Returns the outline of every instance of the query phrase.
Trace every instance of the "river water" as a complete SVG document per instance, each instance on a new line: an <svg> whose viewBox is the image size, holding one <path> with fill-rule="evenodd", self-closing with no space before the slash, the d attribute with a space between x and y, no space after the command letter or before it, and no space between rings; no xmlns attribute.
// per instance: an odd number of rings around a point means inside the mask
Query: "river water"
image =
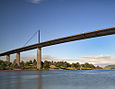
<svg viewBox="0 0 115 89"><path fill-rule="evenodd" d="M56 70L54 71L0 71L0 89L115 89L115 70Z"/></svg>

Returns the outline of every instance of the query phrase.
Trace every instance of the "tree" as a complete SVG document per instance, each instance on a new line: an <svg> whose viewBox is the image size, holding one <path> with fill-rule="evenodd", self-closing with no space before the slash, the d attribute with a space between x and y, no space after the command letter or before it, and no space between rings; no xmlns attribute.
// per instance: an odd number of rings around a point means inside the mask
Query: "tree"
<svg viewBox="0 0 115 89"><path fill-rule="evenodd" d="M33 66L34 64L36 67L37 63L37 62L34 58L33 62Z"/></svg>
<svg viewBox="0 0 115 89"><path fill-rule="evenodd" d="M23 69L24 69L24 64L25 66L24 61L21 61L20 64L20 68Z"/></svg>
<svg viewBox="0 0 115 89"><path fill-rule="evenodd" d="M98 66L97 65L96 69L104 69L102 67Z"/></svg>
<svg viewBox="0 0 115 89"><path fill-rule="evenodd" d="M80 68L80 63L76 62L78 63L72 63L71 67L76 68L80 69L78 68Z"/></svg>
<svg viewBox="0 0 115 89"><path fill-rule="evenodd" d="M18 64L16 62L16 58L11 65L11 68L20 68Z"/></svg>
<svg viewBox="0 0 115 89"><path fill-rule="evenodd" d="M95 69L95 66L93 64L85 63L86 64L82 64L83 69Z"/></svg>
<svg viewBox="0 0 115 89"><path fill-rule="evenodd" d="M44 63L45 62L41 61L41 68L43 68Z"/></svg>
<svg viewBox="0 0 115 89"><path fill-rule="evenodd" d="M44 68L45 69L49 69L50 67L50 62L48 61L44 61L43 69Z"/></svg>
<svg viewBox="0 0 115 89"><path fill-rule="evenodd" d="M97 66L96 67L92 64L87 63L83 64L78 63L80 62L70 64L66 62L61 61L57 62L50 61L52 62L48 61L43 61L45 62L41 62L41 64L42 68L48 70L49 68L54 69L71 69L72 70L77 69L81 69L79 70L84 69L103 69L101 67ZM18 69L16 68L20 69L18 68L25 69L37 69L36 65L37 63L38 62L34 59L32 62L31 60L26 62L22 61L21 60L20 65L18 65L16 64L16 60L13 61L13 63L6 61L0 60L0 70L5 70L16 69L14 68ZM111 69L115 68L114 66L111 67L110 65Z"/></svg>
<svg viewBox="0 0 115 89"><path fill-rule="evenodd" d="M0 60L0 70L5 70L6 68L5 69L6 65L5 62L2 60Z"/></svg>

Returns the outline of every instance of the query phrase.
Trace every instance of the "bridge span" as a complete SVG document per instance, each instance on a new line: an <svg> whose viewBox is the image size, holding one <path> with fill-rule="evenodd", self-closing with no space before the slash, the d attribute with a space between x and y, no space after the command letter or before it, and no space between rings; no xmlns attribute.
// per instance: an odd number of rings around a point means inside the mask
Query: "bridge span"
<svg viewBox="0 0 115 89"><path fill-rule="evenodd" d="M6 60L9 61L10 61L10 54L12 54L16 53L16 62L19 66L20 60L20 52L27 51L28 50L37 49L37 68L40 69L41 67L41 48L44 47L45 47L58 44L72 41L86 39L97 37L99 37L109 35L115 34L115 27L111 27L113 28L108 28L94 31L90 32L83 33L75 35L64 37L56 39L43 42L40 43L40 31L39 34L39 42L36 44L31 45L20 48L19 48L12 50L6 52L0 53L0 56L6 56Z"/></svg>

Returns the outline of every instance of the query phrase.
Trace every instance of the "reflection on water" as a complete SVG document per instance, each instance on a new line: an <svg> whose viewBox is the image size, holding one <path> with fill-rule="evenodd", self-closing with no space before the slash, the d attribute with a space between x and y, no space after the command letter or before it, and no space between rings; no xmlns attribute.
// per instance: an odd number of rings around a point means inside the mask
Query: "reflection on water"
<svg viewBox="0 0 115 89"><path fill-rule="evenodd" d="M0 71L0 89L115 89L115 70L80 70L82 71L78 70L73 71L69 70L63 71L65 70L60 71L56 70L58 71Z"/></svg>
<svg viewBox="0 0 115 89"><path fill-rule="evenodd" d="M42 71L39 71L38 78L38 88L36 89L42 89L42 78L41 74L42 76Z"/></svg>
<svg viewBox="0 0 115 89"><path fill-rule="evenodd" d="M16 80L15 83L16 81L15 87L18 89L22 89L20 88L21 80L21 76L20 72L18 72L20 73L16 72Z"/></svg>

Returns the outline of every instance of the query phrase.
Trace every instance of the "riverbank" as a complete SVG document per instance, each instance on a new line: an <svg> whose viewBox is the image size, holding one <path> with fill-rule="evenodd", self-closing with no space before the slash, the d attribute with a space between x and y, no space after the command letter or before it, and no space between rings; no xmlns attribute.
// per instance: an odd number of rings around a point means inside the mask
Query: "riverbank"
<svg viewBox="0 0 115 89"><path fill-rule="evenodd" d="M44 71L45 69L41 69L41 70L38 69L25 69L23 70L24 69L0 70L0 71ZM47 72L49 70L50 71L50 70L53 71L53 70L55 71L55 70L68 70L68 69L47 69ZM90 69L90 70L111 70L111 69ZM71 69L71 70L78 70L78 69ZM89 70L89 69L83 69L83 70ZM112 70L113 70L113 69Z"/></svg>
<svg viewBox="0 0 115 89"><path fill-rule="evenodd" d="M70 63L62 61L57 62L49 61L43 61L45 62L41 62L41 69L40 70L95 70L104 69L102 67L98 66L96 66L92 64L87 63L81 64L79 62L70 64ZM17 64L16 61L12 62L8 62L6 61L0 60L0 70L17 70L15 71L22 70L38 70L37 68L37 64L36 60L31 61L30 59L30 61L26 61L26 62L21 61L20 64Z"/></svg>

